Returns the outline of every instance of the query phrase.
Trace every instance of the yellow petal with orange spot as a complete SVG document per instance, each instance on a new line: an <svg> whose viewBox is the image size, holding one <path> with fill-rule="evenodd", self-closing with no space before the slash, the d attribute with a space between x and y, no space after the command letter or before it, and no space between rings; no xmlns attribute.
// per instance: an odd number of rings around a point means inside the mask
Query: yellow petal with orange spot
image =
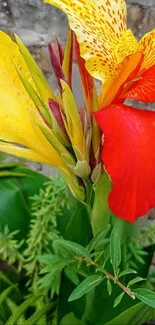
<svg viewBox="0 0 155 325"><path fill-rule="evenodd" d="M140 46L142 51L144 55L144 58L143 63L140 70L141 71L148 69L150 67L155 64L155 29L152 30L152 31L144 35L142 39L140 41Z"/></svg>
<svg viewBox="0 0 155 325"><path fill-rule="evenodd" d="M91 75L96 78L103 82L107 77L107 75L113 78L114 68L117 64L116 59L114 53L114 49L126 29L126 5L124 0L76 0L72 1L68 0L45 0L45 2L49 3L56 6L67 14L69 21L70 27L75 33L77 37L78 41L80 45L80 50L81 56L85 59L86 63L86 67Z"/></svg>
<svg viewBox="0 0 155 325"><path fill-rule="evenodd" d="M118 64L122 63L125 57L126 57L135 53L139 51L140 53L141 49L139 43L136 39L131 30L129 29L123 33L123 34L115 48L115 55L117 63Z"/></svg>

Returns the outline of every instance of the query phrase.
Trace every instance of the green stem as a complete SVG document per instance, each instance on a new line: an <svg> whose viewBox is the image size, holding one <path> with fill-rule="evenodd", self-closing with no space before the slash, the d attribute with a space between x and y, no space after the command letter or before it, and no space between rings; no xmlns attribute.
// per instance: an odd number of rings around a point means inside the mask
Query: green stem
<svg viewBox="0 0 155 325"><path fill-rule="evenodd" d="M103 172L96 186L95 194L95 198L94 205L92 211L91 218L91 222L94 236L97 233L104 227L109 223L112 223L112 225L116 230L119 236L121 242L128 240L128 238L132 237L133 238L137 238L139 225L137 224L139 223L130 223L113 215L113 214L109 209L108 202L108 198L111 188L111 184L110 180L108 176L105 172Z"/></svg>
<svg viewBox="0 0 155 325"><path fill-rule="evenodd" d="M105 226L109 223L110 223L111 216L112 214L109 209L108 204L108 196L111 189L111 184L109 179L106 173L103 173L100 178L96 186L95 193L95 198L92 213L91 218L91 222L94 236L97 232L98 232Z"/></svg>

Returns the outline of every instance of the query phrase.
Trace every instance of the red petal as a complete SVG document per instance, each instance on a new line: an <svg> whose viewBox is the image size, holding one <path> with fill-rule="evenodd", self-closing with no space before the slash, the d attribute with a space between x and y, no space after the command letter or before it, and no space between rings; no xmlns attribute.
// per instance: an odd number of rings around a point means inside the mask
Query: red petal
<svg viewBox="0 0 155 325"><path fill-rule="evenodd" d="M104 163L105 169L109 175L112 181L112 189L109 196L109 206L112 212L117 216L127 221L134 222L136 218L141 216L148 212L151 208L155 206L155 113L151 111L146 111L140 110L123 105L112 105L94 114L96 119L104 134L104 144L102 154L102 158Z"/></svg>
<svg viewBox="0 0 155 325"><path fill-rule="evenodd" d="M61 81L61 79L65 81L65 77L63 71L63 70L59 61L51 44L48 45L50 57L51 62L54 72L55 75L57 80L58 86L60 90L61 93L62 90L60 79Z"/></svg>
<svg viewBox="0 0 155 325"><path fill-rule="evenodd" d="M57 36L56 39L58 50L60 62L61 66L62 66L63 61L64 57L64 52L62 47L58 39L57 40Z"/></svg>
<svg viewBox="0 0 155 325"><path fill-rule="evenodd" d="M76 55L77 62L80 74L81 81L83 93L84 94L85 102L87 109L90 114L92 113L92 107L94 91L94 82L92 77L88 72L86 69L85 65L85 61L80 55L80 50L78 42L75 35L74 34L74 38Z"/></svg>
<svg viewBox="0 0 155 325"><path fill-rule="evenodd" d="M144 102L155 102L155 65L154 65L151 67L146 71L143 74L139 79L133 83L130 89L126 93L123 97L124 98L130 98Z"/></svg>

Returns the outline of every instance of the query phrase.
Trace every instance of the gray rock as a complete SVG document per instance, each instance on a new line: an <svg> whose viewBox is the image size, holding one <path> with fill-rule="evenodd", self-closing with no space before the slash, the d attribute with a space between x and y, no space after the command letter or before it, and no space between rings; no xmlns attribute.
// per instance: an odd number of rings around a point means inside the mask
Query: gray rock
<svg viewBox="0 0 155 325"><path fill-rule="evenodd" d="M155 7L155 0L127 0L127 3L131 4L135 4L145 7L143 8Z"/></svg>

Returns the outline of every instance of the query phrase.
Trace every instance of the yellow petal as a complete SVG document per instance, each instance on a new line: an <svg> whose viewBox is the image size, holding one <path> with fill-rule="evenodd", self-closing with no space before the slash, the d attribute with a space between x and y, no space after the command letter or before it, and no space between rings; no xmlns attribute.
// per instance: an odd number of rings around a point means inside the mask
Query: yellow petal
<svg viewBox="0 0 155 325"><path fill-rule="evenodd" d="M139 48L139 44L130 30L126 30L126 7L125 0L78 0L74 1L66 0L46 0L44 1L54 5L66 13L68 17L70 26L77 36L78 41L80 45L80 54L85 59L88 72L94 77L102 81L102 93L100 102L103 102L107 92L124 67L124 59L140 50Z"/></svg>
<svg viewBox="0 0 155 325"><path fill-rule="evenodd" d="M140 70L142 71L147 69L153 65L155 64L155 29L152 30L152 31L144 35L144 36L140 41L140 46L142 51L144 55L144 58L143 63Z"/></svg>
<svg viewBox="0 0 155 325"><path fill-rule="evenodd" d="M44 157L40 155L36 152L30 149L29 149L18 147L14 145L5 143L0 141L0 151L3 152L16 156L22 158L38 162L45 163L50 163L47 158Z"/></svg>
<svg viewBox="0 0 155 325"><path fill-rule="evenodd" d="M4 143L0 141L0 151L3 152L8 153L12 155L26 159L27 159L43 163L51 163L50 158L49 160L46 158L40 155L36 152L32 150L18 147L14 145L10 144ZM76 176L67 169L62 166L60 168L61 172L64 176L70 188L77 197L79 199L83 201L85 198L84 190L78 184Z"/></svg>
<svg viewBox="0 0 155 325"><path fill-rule="evenodd" d="M62 80L61 79L62 91L63 89L62 96L64 110L66 117L66 121L64 120L72 145L72 146L77 148L80 153L80 157L81 155L85 160L89 159L87 154L85 140L83 132L82 125L79 112L73 95L67 83ZM77 154L77 153L78 152L74 153ZM79 159L79 157L76 158Z"/></svg>
<svg viewBox="0 0 155 325"><path fill-rule="evenodd" d="M0 32L0 122L0 137L2 140L17 143L25 146L33 150L42 156L43 155L51 164L65 166L62 160L55 150L54 150L40 130L33 124L30 115L30 111L34 112L38 114L35 106L33 102L26 91L18 75L13 62L12 57L23 74L23 75L29 79L30 84L34 84L32 80L24 60L22 56L19 51L17 44L12 41L4 32Z"/></svg>
<svg viewBox="0 0 155 325"><path fill-rule="evenodd" d="M48 84L39 67L30 53L23 43L17 35L15 35L17 43L22 54L29 69L29 70L32 75L34 81L38 91L42 99L46 102L48 102L48 99L51 98L56 100L56 98Z"/></svg>
<svg viewBox="0 0 155 325"><path fill-rule="evenodd" d="M122 63L125 57L126 57L135 53L139 51L141 51L139 44L139 42L138 42L130 29L129 29L125 31L122 36L115 48L115 55L117 63L118 64Z"/></svg>
<svg viewBox="0 0 155 325"><path fill-rule="evenodd" d="M81 55L86 61L86 66L90 74L96 78L102 81L106 78L107 74L113 74L113 69L116 64L116 60L114 54L114 49L116 45L126 29L126 6L124 0L78 0L74 1L66 0L45 0L45 2L49 3L56 6L67 14L69 20L70 26L77 36L78 41L80 45Z"/></svg>

